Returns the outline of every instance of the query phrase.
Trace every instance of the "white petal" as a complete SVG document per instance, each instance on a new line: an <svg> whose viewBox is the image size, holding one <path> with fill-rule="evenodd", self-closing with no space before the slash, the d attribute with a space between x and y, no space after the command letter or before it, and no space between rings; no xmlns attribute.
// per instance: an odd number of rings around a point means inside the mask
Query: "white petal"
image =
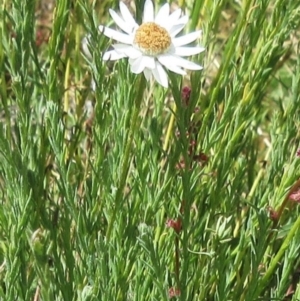
<svg viewBox="0 0 300 301"><path fill-rule="evenodd" d="M143 63L145 66L146 67L150 69L154 69L155 67L155 61L154 57L150 56L143 56L142 59Z"/></svg>
<svg viewBox="0 0 300 301"><path fill-rule="evenodd" d="M113 60L111 61L116 60L126 57L127 56L114 50L110 50L112 51L108 51L103 55L103 59L104 61Z"/></svg>
<svg viewBox="0 0 300 301"><path fill-rule="evenodd" d="M178 24L173 26L171 27L173 28L169 29L169 33L171 37L175 37L185 26L185 24Z"/></svg>
<svg viewBox="0 0 300 301"><path fill-rule="evenodd" d="M121 0L119 5L122 16L125 22L129 24L132 28L138 27L138 26L131 14L126 5L125 5Z"/></svg>
<svg viewBox="0 0 300 301"><path fill-rule="evenodd" d="M150 69L154 69L155 67L155 62L153 57L143 56L140 57L136 59L130 60L129 61L129 62L131 66L131 71L136 74L138 74L142 72L146 68Z"/></svg>
<svg viewBox="0 0 300 301"><path fill-rule="evenodd" d="M172 22L170 22L167 18L167 21L166 28L172 37L175 37L182 29L187 23L189 20L188 16L184 16L179 19L179 20Z"/></svg>
<svg viewBox="0 0 300 301"><path fill-rule="evenodd" d="M202 31L200 30L199 30L177 38L174 38L172 41L175 47L185 45L190 43L194 41L201 36Z"/></svg>
<svg viewBox="0 0 300 301"><path fill-rule="evenodd" d="M189 20L188 16L186 15L182 16L179 20L177 20L176 24L187 24Z"/></svg>
<svg viewBox="0 0 300 301"><path fill-rule="evenodd" d="M170 9L169 3L167 3L163 5L158 12L155 18L155 23L157 23L157 24L162 26L164 25L164 21L168 18Z"/></svg>
<svg viewBox="0 0 300 301"><path fill-rule="evenodd" d="M93 78L91 84L91 89L94 91L96 91L96 83Z"/></svg>
<svg viewBox="0 0 300 301"><path fill-rule="evenodd" d="M169 55L162 55L158 57L159 62L163 65L168 69L178 74L185 75L186 75L186 72L182 69L176 65L174 63L173 56Z"/></svg>
<svg viewBox="0 0 300 301"><path fill-rule="evenodd" d="M168 86L168 79L166 71L163 68L160 63L156 62L156 68L152 70L152 73L157 82L163 86L163 87L167 88Z"/></svg>
<svg viewBox="0 0 300 301"><path fill-rule="evenodd" d="M131 59L129 60L131 71L132 73L137 74L141 73L144 70L142 65L141 62L141 58L136 58L138 59Z"/></svg>
<svg viewBox="0 0 300 301"><path fill-rule="evenodd" d="M90 36L90 34L88 37L84 37L81 43L82 45L82 49L85 55L89 56L91 58L92 56L89 49L90 40L89 42Z"/></svg>
<svg viewBox="0 0 300 301"><path fill-rule="evenodd" d="M133 36L132 36L122 33L119 32L104 26L100 25L99 28L100 32L103 32L104 35L112 39L120 42L126 44L132 44L133 42Z"/></svg>
<svg viewBox="0 0 300 301"><path fill-rule="evenodd" d="M191 70L199 70L203 69L203 67L190 61L185 59L178 56L172 56L172 58L173 64L177 65L177 66Z"/></svg>
<svg viewBox="0 0 300 301"><path fill-rule="evenodd" d="M197 54L202 52L206 49L202 47L176 47L175 50L175 54L179 56L189 56Z"/></svg>
<svg viewBox="0 0 300 301"><path fill-rule="evenodd" d="M117 52L125 55L130 58L135 59L141 56L143 54L139 50L130 45L122 44L115 44L113 45L112 45Z"/></svg>
<svg viewBox="0 0 300 301"><path fill-rule="evenodd" d="M178 24L179 19L181 12L181 10L180 9L176 9L170 16L165 16L165 18L160 18L159 22L158 24L163 27L168 31L174 26Z"/></svg>
<svg viewBox="0 0 300 301"><path fill-rule="evenodd" d="M115 22L120 28L121 29L129 34L131 34L133 30L133 28L130 24L125 22L116 12L111 9L109 9L109 12L111 16Z"/></svg>
<svg viewBox="0 0 300 301"><path fill-rule="evenodd" d="M187 23L188 22L188 18L189 17L185 16L181 18L180 18L177 23L178 24L173 25L169 30L169 35L170 33L171 37L175 37L184 27Z"/></svg>
<svg viewBox="0 0 300 301"><path fill-rule="evenodd" d="M171 26L175 25L177 22L180 16L182 11L180 10L182 9L178 9L174 11L168 18L168 22L170 25Z"/></svg>
<svg viewBox="0 0 300 301"><path fill-rule="evenodd" d="M142 58L140 58L142 57L138 58L132 61L132 63L130 63L131 68L131 72L137 74L141 73L145 68L145 67L142 63Z"/></svg>
<svg viewBox="0 0 300 301"><path fill-rule="evenodd" d="M145 68L143 72L146 79L148 82L150 80L152 73L150 69L146 68Z"/></svg>
<svg viewBox="0 0 300 301"><path fill-rule="evenodd" d="M144 3L144 8L143 23L149 22L153 22L154 20L154 9L153 4L151 0L146 0L145 5Z"/></svg>

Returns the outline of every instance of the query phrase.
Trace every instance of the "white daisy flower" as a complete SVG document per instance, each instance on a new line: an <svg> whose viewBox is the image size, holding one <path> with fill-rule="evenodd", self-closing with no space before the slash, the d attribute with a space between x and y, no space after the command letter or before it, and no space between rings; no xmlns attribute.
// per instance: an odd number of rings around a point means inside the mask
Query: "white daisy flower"
<svg viewBox="0 0 300 301"><path fill-rule="evenodd" d="M138 74L143 72L148 81L152 74L157 82L164 87L168 87L168 80L165 68L178 74L183 75L187 75L183 68L191 70L201 70L202 66L189 61L183 58L183 57L197 54L205 50L203 47L192 47L184 46L196 40L201 35L201 31L196 31L180 37L176 37L182 30L188 21L188 16L181 16L181 11L179 8L170 14L170 7L168 2L161 7L156 16L154 14L154 7L151 0L146 0L144 5L143 20L142 24L138 25L132 16L125 4L121 1L119 6L121 15L110 9L110 15L123 32L120 32L104 26L99 26L100 31L109 38L118 41L119 43L112 45L114 49L106 52L103 57L103 60L117 60L123 58L128 57L132 73Z"/></svg>

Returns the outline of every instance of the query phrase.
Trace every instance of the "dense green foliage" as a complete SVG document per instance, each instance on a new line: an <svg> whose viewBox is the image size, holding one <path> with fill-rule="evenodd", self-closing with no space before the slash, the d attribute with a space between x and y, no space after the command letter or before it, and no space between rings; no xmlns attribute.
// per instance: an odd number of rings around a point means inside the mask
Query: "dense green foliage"
<svg viewBox="0 0 300 301"><path fill-rule="evenodd" d="M298 284L299 264L300 222L297 192L300 187L299 155L300 127L300 61L299 44L300 0L183 0L172 3L171 7L181 6L191 18L187 30L203 29L203 37L198 43L206 47L206 51L192 59L205 66L202 72L193 72L186 78L170 73L170 89L165 89L153 82L145 83L143 77L131 74L126 59L113 63L102 62L102 55L111 43L98 32L98 24L111 24L108 8L118 9L118 1L60 0L56 1L28 0L3 0L0 6L0 114L0 300L66 300L136 300L167 300L171 298L184 301L201 300L300 300L300 289ZM144 0L126 2L140 18ZM82 49L82 39L90 34L90 57ZM156 8L165 2L155 1Z"/></svg>

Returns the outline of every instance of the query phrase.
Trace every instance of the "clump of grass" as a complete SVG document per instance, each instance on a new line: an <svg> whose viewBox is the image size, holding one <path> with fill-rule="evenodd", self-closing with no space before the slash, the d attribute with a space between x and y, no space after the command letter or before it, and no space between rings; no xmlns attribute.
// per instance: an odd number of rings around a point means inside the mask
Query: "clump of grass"
<svg viewBox="0 0 300 301"><path fill-rule="evenodd" d="M195 72L185 79L170 73L170 88L166 90L131 74L126 60L114 64L102 62L102 54L109 46L108 41L97 31L98 24L110 21L107 8L118 8L118 2L100 1L74 1L42 2L6 0L1 4L0 33L0 95L1 99L0 160L0 193L2 203L0 209L0 300L167 300L171 298L183 300L298 300L300 296L297 275L299 268L299 152L299 94L300 80L299 35L300 7L298 1L196 1L190 0L177 2L191 15L189 29L203 28L202 44L208 49L196 59L204 63L204 72ZM128 5L141 14L144 1L126 1ZM82 39L90 34L89 57L82 50Z"/></svg>

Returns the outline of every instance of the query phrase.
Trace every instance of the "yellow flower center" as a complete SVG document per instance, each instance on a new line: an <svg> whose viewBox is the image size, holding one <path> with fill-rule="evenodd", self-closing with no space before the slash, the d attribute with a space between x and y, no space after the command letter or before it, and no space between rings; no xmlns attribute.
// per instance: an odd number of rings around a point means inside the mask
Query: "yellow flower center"
<svg viewBox="0 0 300 301"><path fill-rule="evenodd" d="M134 45L140 49L143 52L148 55L154 56L160 54L167 52L169 50L171 43L171 37L166 29L152 22L148 22L141 25L137 30L134 39Z"/></svg>

